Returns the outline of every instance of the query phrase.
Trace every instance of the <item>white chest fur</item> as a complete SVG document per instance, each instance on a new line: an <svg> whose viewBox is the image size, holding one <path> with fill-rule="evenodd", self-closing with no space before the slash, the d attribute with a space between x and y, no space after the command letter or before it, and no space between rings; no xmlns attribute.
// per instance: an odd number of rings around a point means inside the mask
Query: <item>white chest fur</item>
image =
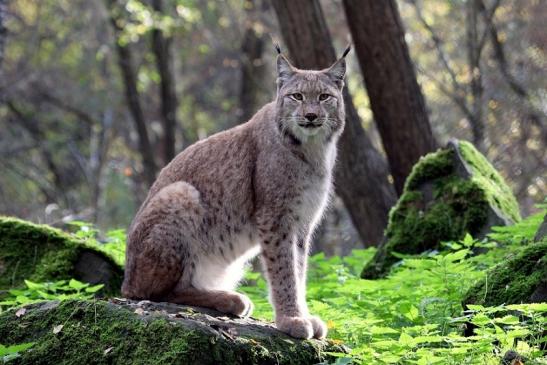
<svg viewBox="0 0 547 365"><path fill-rule="evenodd" d="M323 172L320 176L308 177L306 179L305 187L300 195L295 201L295 209L300 221L305 222L310 224L312 230L320 220L328 204L332 188L332 172L336 156L335 144L332 144L327 147L322 164Z"/></svg>

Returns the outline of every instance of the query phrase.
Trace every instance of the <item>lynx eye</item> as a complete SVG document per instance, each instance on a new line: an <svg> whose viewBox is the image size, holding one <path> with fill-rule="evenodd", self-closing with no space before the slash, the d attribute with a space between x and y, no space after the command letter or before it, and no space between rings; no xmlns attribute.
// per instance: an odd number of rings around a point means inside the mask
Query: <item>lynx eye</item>
<svg viewBox="0 0 547 365"><path fill-rule="evenodd" d="M328 94L322 93L324 94L320 94L319 97L319 101L324 101L328 99L329 97L330 99L330 95Z"/></svg>
<svg viewBox="0 0 547 365"><path fill-rule="evenodd" d="M300 93L294 93L290 95L294 100L301 101L303 100L303 95Z"/></svg>

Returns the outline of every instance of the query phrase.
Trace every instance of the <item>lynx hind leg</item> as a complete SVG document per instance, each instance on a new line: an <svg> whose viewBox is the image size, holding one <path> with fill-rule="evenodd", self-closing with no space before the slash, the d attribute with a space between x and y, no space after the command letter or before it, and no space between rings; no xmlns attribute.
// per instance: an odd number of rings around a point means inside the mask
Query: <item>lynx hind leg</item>
<svg viewBox="0 0 547 365"><path fill-rule="evenodd" d="M187 287L187 288L173 291L167 298L167 301L175 303L214 309L220 312L230 314L241 317L245 317L250 316L254 308L254 306L250 299L246 296L233 291L196 289L192 287Z"/></svg>
<svg viewBox="0 0 547 365"><path fill-rule="evenodd" d="M166 300L166 296L172 291L176 284L191 274L189 269L195 264L192 260L196 257L192 254L187 235L195 230L203 212L199 199L199 192L190 184L183 182L178 182L169 185L158 192L141 212L128 237L127 259L124 282L122 288L122 294L127 297L137 299Z"/></svg>
<svg viewBox="0 0 547 365"><path fill-rule="evenodd" d="M243 266L245 259L241 258L235 262L228 262L220 256L209 256L203 252L197 259L192 267L192 274L189 276L183 276L169 295L167 301L182 304L202 307L214 309L220 312L231 314L242 317L250 316L254 307L250 299L245 295L235 292L234 289L243 274Z"/></svg>

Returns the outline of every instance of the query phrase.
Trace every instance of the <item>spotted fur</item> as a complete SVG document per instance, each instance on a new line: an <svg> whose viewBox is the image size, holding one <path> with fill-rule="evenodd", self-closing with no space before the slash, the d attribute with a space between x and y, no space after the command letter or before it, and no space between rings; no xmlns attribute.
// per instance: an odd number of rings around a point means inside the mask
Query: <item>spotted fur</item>
<svg viewBox="0 0 547 365"><path fill-rule="evenodd" d="M343 57L328 69L317 71L296 70L281 53L278 58L277 100L266 105L247 123L212 136L189 147L177 156L162 170L128 231L127 262L122 292L127 297L208 307L239 316L249 315L252 310L251 300L235 291L246 262L257 254L261 255L270 289L270 299L274 308L277 327L292 336L300 338L326 337L326 327L320 319L309 314L306 303L306 266L311 236L326 207L332 184L332 172L336 156L336 143L343 129L345 116L342 93L345 64Z"/></svg>

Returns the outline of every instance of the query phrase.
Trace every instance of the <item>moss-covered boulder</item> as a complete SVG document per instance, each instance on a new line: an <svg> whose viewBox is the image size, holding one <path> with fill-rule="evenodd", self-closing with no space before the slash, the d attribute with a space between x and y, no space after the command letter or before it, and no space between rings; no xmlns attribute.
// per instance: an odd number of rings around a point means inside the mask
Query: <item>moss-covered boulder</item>
<svg viewBox="0 0 547 365"><path fill-rule="evenodd" d="M487 271L485 277L470 288L463 301L464 306L471 304L478 304L486 306L495 306L503 304L514 304L547 302L547 236L544 232L545 221L540 227L535 237L535 241L508 257L502 262Z"/></svg>
<svg viewBox="0 0 547 365"><path fill-rule="evenodd" d="M14 309L0 314L0 338L4 345L30 342L34 342L33 348L22 353L13 364L174 364L315 364L326 359L328 351L345 352L344 348L327 341L311 340L296 340L278 331L271 325L251 319L242 319L230 317L211 311L165 303L138 302L114 299L110 301L83 301L47 302L25 307L24 311Z"/></svg>
<svg viewBox="0 0 547 365"><path fill-rule="evenodd" d="M123 268L97 246L85 243L59 230L46 225L38 225L12 217L0 217L0 290L4 290L22 286L25 278L36 282L51 281L73 278L93 284L102 283L106 285L103 294L114 294L118 292L123 278Z"/></svg>
<svg viewBox="0 0 547 365"><path fill-rule="evenodd" d="M547 214L546 214L543 219L543 221L535 235L534 239L535 241L539 241L546 237L547 237Z"/></svg>
<svg viewBox="0 0 547 365"><path fill-rule="evenodd" d="M547 302L547 238L541 242L533 243L523 249L518 253L492 268L486 274L485 278L477 283L469 290L464 299L464 304L478 304L486 306L494 306L504 304L513 304L543 302Z"/></svg>
<svg viewBox="0 0 547 365"><path fill-rule="evenodd" d="M518 204L510 189L503 179L482 154L477 151L472 144L462 141L451 141L448 146L425 156L415 165L405 184L404 190L396 205L391 211L385 237L376 254L363 270L361 276L368 279L378 278L388 273L391 266L399 260L393 253L408 254L418 254L428 250L438 249L441 241L462 239L467 232L478 238L484 237L492 226L508 225L520 220Z"/></svg>

